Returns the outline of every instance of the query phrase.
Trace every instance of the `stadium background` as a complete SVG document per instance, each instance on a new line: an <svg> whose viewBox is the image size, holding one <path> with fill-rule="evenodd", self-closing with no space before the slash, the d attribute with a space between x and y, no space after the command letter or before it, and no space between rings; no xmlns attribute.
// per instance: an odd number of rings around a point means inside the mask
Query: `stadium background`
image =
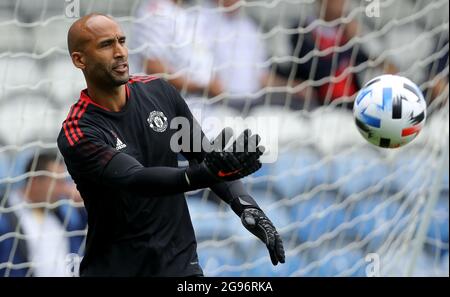
<svg viewBox="0 0 450 297"><path fill-rule="evenodd" d="M380 262L380 275L397 276L410 275L449 276L449 253L448 106L448 0L428 1L422 0L380 1L380 17L368 17L365 10L370 1L351 1L350 14L362 27L359 37L350 40L351 45L364 48L375 62L349 69L364 82L381 73L379 57L386 58L398 67L400 73L412 79L424 90L434 86L438 79L446 79L445 89L433 101L430 92L426 93L429 116L424 130L412 144L397 150L380 150L365 142L356 130L351 112L337 104L327 104L312 110L291 110L285 106L273 106L267 101L251 111L248 117L276 116L281 122L274 132L279 138L278 162L264 165L260 171L245 180L249 190L274 222L282 235L287 253L287 264L272 268L267 250L242 227L238 219L226 205L217 202L208 190L189 193L187 199L199 244L198 253L206 275L213 276L365 276L367 267L378 254ZM74 20L64 13L70 1L56 0L0 0L0 224L6 214L13 211L6 203L12 192L23 184L26 178L34 173L24 172L24 164L43 150L56 147L55 139L70 106L85 86L81 72L73 67L67 53L66 39L67 29ZM253 19L267 48L267 63L281 67L294 60L288 41L293 32L291 23L314 14L317 3L312 0L286 0L258 1L246 0L237 2L241 10ZM94 11L109 14L118 19L129 39L133 39L132 28L141 1L96 1L80 0L80 16ZM10 260L0 262L2 276L12 275L14 270L32 266L32 263L14 263ZM241 116L236 111L227 107L225 97L215 99L218 116ZM19 227L12 231L0 234L0 244L24 238ZM81 208L81 202L63 196L58 202L44 204L49 209L62 205ZM184 6L194 11L206 1L185 1ZM306 80L307 85L320 85L337 78L330 77L323 81ZM66 236L84 235L86 230L74 230ZM139 54L139 49L130 47L130 57ZM313 22L304 32L315 29L320 22ZM261 92L270 98L271 88L262 88ZM444 67L432 67L444 58ZM320 49L311 55L311 59L321 55ZM348 22L344 17L336 23ZM245 118L239 125L245 127Z"/></svg>

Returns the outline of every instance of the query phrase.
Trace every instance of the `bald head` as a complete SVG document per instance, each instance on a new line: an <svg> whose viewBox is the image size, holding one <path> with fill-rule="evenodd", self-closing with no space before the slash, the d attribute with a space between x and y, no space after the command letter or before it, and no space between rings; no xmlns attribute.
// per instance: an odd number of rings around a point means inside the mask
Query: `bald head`
<svg viewBox="0 0 450 297"><path fill-rule="evenodd" d="M129 78L128 67L128 50L125 43L126 38L118 23L110 17L102 14L93 13L83 17L73 23L68 32L68 48L72 61L75 66L83 71L88 85L101 85L105 87L115 86L119 86L127 82Z"/></svg>
<svg viewBox="0 0 450 297"><path fill-rule="evenodd" d="M108 16L101 14L96 13L92 13L85 16L79 19L72 24L68 32L68 38L67 36L69 54L71 54L75 51L82 51L85 45L90 41L94 39L97 31L99 27L111 25L113 24L118 26L114 20Z"/></svg>

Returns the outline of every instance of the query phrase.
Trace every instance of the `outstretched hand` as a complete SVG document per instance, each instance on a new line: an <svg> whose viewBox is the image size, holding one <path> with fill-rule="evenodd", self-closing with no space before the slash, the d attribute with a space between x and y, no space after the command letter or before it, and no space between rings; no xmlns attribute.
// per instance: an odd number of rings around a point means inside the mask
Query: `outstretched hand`
<svg viewBox="0 0 450 297"><path fill-rule="evenodd" d="M188 184L197 188L204 187L208 187L215 183L240 179L253 173L262 167L259 157L264 153L265 148L259 144L261 138L256 134L252 135L251 131L248 129L238 136L231 146L226 147L233 134L231 128L225 128L213 142L207 143L208 147L205 150L204 160L200 164L196 164L188 167L185 172L185 177Z"/></svg>
<svg viewBox="0 0 450 297"><path fill-rule="evenodd" d="M285 263L285 253L281 237L280 236L273 224L265 214L260 209L254 208L245 208L241 215L241 220L245 228L261 240L266 246L269 252L273 265L277 265L279 263Z"/></svg>
<svg viewBox="0 0 450 297"><path fill-rule="evenodd" d="M265 148L259 144L261 139L259 135L255 134L252 135L251 131L248 129L241 133L233 143L233 144L227 147L227 144L232 136L232 130L229 128L225 128L211 144L210 152L206 154L204 162L209 171L217 178L224 181L229 181L239 179L251 174L261 168L260 156L264 153Z"/></svg>

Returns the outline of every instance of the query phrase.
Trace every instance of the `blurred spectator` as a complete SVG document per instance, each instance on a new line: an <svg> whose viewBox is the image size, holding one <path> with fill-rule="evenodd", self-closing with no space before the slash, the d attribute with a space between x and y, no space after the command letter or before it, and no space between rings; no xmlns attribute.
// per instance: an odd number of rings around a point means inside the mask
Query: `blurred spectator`
<svg viewBox="0 0 450 297"><path fill-rule="evenodd" d="M241 109L243 105L259 104L266 100L258 93L263 87L276 86L285 87L289 85L294 86L298 84L297 80L289 82L275 73L270 74L266 53L266 45L260 37L257 25L236 6L237 0L211 0L217 7L205 7L187 11L174 0L151 0L143 4L143 9L138 9L138 19L143 19L136 23L132 38L131 49L144 48L133 58L135 67L132 72L143 71L149 74L162 73L173 74L169 78L170 82L180 90L184 90L188 93L197 93L208 94L213 97L222 94L235 100L229 100L230 106ZM285 105L286 92L281 94L271 94L272 103L276 102ZM293 95L292 106L302 104L301 99L305 91Z"/></svg>
<svg viewBox="0 0 450 297"><path fill-rule="evenodd" d="M81 255L87 218L83 208L71 206L69 198L77 192L73 183L69 183L65 177L57 176L66 172L64 164L58 158L57 154L53 152L46 152L39 155L36 159L32 158L28 163L26 172L33 173L37 176L30 176L23 187L11 193L5 207L7 211L0 213L0 235L5 237L0 242L0 264L7 263L20 266L12 267L0 267L0 276L69 276L77 272L77 258L73 255ZM67 234L72 231L79 231L76 235Z"/></svg>
<svg viewBox="0 0 450 297"><path fill-rule="evenodd" d="M279 92L272 92L266 97L263 93L257 94L265 87L294 87L300 84L299 80L289 81L270 70L270 62L267 58L266 45L256 24L241 10L237 0L211 0L216 3L216 9L206 9L203 14L205 27L204 32L213 56L214 66L213 73L222 83L225 94L230 96L229 105L240 108L241 104L249 105L270 104L286 105L287 90ZM306 90L304 89L293 94L290 108L297 109L303 108L303 100ZM270 102L265 100L270 96Z"/></svg>
<svg viewBox="0 0 450 297"><path fill-rule="evenodd" d="M204 24L214 24L205 27L206 38L209 42L209 47L213 57L214 65L213 74L219 79L223 86L225 94L230 98L227 105L237 108L243 112L256 105L265 104L288 106L293 109L302 109L304 105L304 100L306 93L306 88L289 95L286 87L297 87L302 81L295 79L290 81L271 70L266 50L266 45L256 24L241 10L238 0L212 0L219 9L208 9L203 15L205 19ZM271 90L262 92L266 87L282 87L276 91Z"/></svg>
<svg viewBox="0 0 450 297"><path fill-rule="evenodd" d="M266 56L265 45L259 36L258 28L239 8L233 6L239 1L235 0L211 0L217 3L217 7L204 13L205 18L208 25L205 31L211 51L214 57L214 70L221 82L223 82L225 91L231 94L245 96L256 92L269 83L266 62Z"/></svg>
<svg viewBox="0 0 450 297"><path fill-rule="evenodd" d="M142 6L137 10L137 17L138 21L134 23L130 47L134 49L144 47L135 55L131 55L131 73L141 72L149 74L169 74L168 80L179 90L186 93L215 96L223 91L221 83L211 76L212 57L204 40L202 30L203 26L199 11L186 11L181 5L183 1L171 0L150 0L143 2Z"/></svg>
<svg viewBox="0 0 450 297"><path fill-rule="evenodd" d="M315 55L305 62L292 64L284 74L288 76L291 71L294 71L296 77L305 80L310 79L317 81L324 79L325 81L316 87L320 100L326 104L333 100L345 97L350 97L360 89L360 83L356 75L351 72L345 73L350 67L354 67L369 60L368 56L360 46L353 45L346 50L336 49L332 47L343 47L355 37L359 31L359 25L354 19L348 23L337 22L335 26L329 23L334 22L347 15L347 9L350 1L345 0L321 0L317 2L318 16L299 21L294 27L305 28L316 22L311 31L305 34L294 34L291 38L292 51L299 59L303 59L316 49L321 52L330 51L328 54ZM397 68L393 65L387 62L385 72L393 74L397 72ZM320 23L321 18L326 24ZM335 79L335 81L329 81L329 78Z"/></svg>
<svg viewBox="0 0 450 297"><path fill-rule="evenodd" d="M441 43L442 44L437 44L434 53L439 53L439 58L429 65L427 81L433 81L433 83L426 91L426 98L428 104L434 103L435 107L439 108L445 105L448 99L448 95L441 97L444 93L446 89L448 93L449 75L448 71L449 63L449 44L448 39ZM430 110L433 111L434 109Z"/></svg>

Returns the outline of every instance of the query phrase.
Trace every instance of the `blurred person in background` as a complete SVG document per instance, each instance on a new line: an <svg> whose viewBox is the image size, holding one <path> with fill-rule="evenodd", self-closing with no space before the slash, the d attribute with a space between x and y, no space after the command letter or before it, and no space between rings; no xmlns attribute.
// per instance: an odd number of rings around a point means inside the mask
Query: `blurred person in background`
<svg viewBox="0 0 450 297"><path fill-rule="evenodd" d="M240 8L238 0L211 0L214 9L205 9L203 16L207 25L204 30L205 37L208 41L209 49L213 56L214 65L213 70L213 76L218 78L222 84L225 96L229 98L228 105L244 112L249 108L262 104L286 105L287 91L268 91L261 92L264 88L271 87L295 87L302 82L298 79L290 81L271 71L267 53L267 46L258 27L250 17ZM306 88L291 94L292 100L288 106L293 109L302 109Z"/></svg>
<svg viewBox="0 0 450 297"><path fill-rule="evenodd" d="M207 47L202 32L204 25L198 11L187 11L182 5L183 0L150 0L144 2L137 11L138 22L134 22L130 48L144 48L138 53L130 56L130 67L132 73L144 73L158 75L166 74L169 82L180 91L185 94L193 94L213 97L219 95L223 90L221 82L212 76L211 70L212 66L212 56Z"/></svg>
<svg viewBox="0 0 450 297"><path fill-rule="evenodd" d="M265 87L293 87L299 84L298 80L290 82L275 73L271 73L267 61L266 46L255 23L237 6L238 0L213 0L204 7L188 11L180 5L181 1L169 0L151 0L144 3L143 8L138 10L137 17L142 20L135 23L131 45L132 49L143 48L140 52L133 57L132 72L144 72L148 74L158 74L165 73L169 74L169 82L178 89L187 93L214 97L222 94L227 99L227 105L243 111L254 105L264 104L266 97L258 93ZM270 94L271 103L285 105L286 92L275 93ZM301 108L305 90L293 94L293 100L291 106L296 109Z"/></svg>
<svg viewBox="0 0 450 297"><path fill-rule="evenodd" d="M348 14L349 0L321 0L317 2L317 15L301 20L295 24L295 28L306 28L312 24L318 22L310 31L304 34L300 33L291 35L291 49L294 55L299 59L303 59L313 51L328 52L327 54L315 55L310 59L302 63L294 63L282 72L287 77L293 70L296 78L304 80L312 79L313 81L326 80L315 88L322 104L327 104L331 101L348 97L352 97L361 87L361 83L356 75L350 69L370 60L368 55L361 46L351 45L347 50L335 49L332 47L344 47L355 38L360 30L360 26L356 20L352 20L347 23L339 22L339 20ZM398 72L397 67L385 60L383 72L393 74ZM319 23L319 20L324 20L326 24ZM336 25L331 25L330 22L336 22ZM330 78L335 81L329 81Z"/></svg>
<svg viewBox="0 0 450 297"><path fill-rule="evenodd" d="M73 275L71 271L77 271L76 267L70 267L70 261L77 261L75 255L81 256L81 249L84 239L84 232L87 220L84 208L71 206L70 200L81 201L81 198L73 183L61 176L67 171L64 164L54 151L40 153L36 158L32 157L27 163L26 172L31 174L23 185L9 195L6 207L7 211L0 214L0 236L9 234L13 234L0 241L0 263L7 263L20 266L0 268L0 276L69 276ZM74 230L77 234L69 235Z"/></svg>
<svg viewBox="0 0 450 297"><path fill-rule="evenodd" d="M428 105L434 104L432 105L436 106L428 111L432 112L436 109L442 108L446 103L448 99L449 75L448 71L449 61L449 42L447 38L445 41L440 44L437 43L434 50L434 53L440 53L439 58L429 65L427 70L427 81L431 81L432 83L425 91L425 96ZM446 96L443 95L447 92Z"/></svg>

